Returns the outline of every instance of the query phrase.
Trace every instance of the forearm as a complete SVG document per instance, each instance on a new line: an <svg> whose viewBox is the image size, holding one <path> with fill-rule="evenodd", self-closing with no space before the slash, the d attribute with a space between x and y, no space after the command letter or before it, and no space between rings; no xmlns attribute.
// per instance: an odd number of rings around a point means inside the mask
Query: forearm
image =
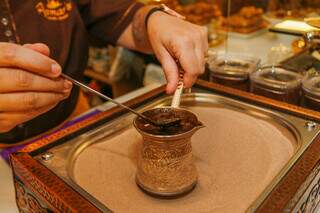
<svg viewBox="0 0 320 213"><path fill-rule="evenodd" d="M126 47L130 49L138 50L138 51L146 53L152 53L153 51L150 43L148 33L145 24L145 20L148 13L154 6L145 6L138 10L133 19L131 24L127 27L123 33L122 33L117 42L118 45Z"/></svg>

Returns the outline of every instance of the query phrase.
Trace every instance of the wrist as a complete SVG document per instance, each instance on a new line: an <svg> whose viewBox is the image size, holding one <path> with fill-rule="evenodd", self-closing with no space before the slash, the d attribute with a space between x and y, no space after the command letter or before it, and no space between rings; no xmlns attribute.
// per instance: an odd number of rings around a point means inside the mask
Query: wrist
<svg viewBox="0 0 320 213"><path fill-rule="evenodd" d="M145 22L147 16L150 10L151 10L157 6L151 5L148 6L145 6L138 10L135 15L133 19L132 26L132 33L135 44L138 48L140 50L144 52L151 52L152 50L149 40L149 38L147 28Z"/></svg>
<svg viewBox="0 0 320 213"><path fill-rule="evenodd" d="M137 47L141 50L145 52L146 48L147 49L151 50L151 47L149 37L149 30L151 19L155 20L155 18L163 16L171 16L182 19L185 19L185 17L172 10L163 4L161 5L151 5L143 7L139 10L137 12L133 19L132 30L134 40Z"/></svg>
<svg viewBox="0 0 320 213"><path fill-rule="evenodd" d="M160 4L162 5L156 6L150 9L146 15L145 20L145 27L148 28L148 24L150 17L155 15L156 12L158 16L159 12L161 12L160 13L176 17L176 18L185 19L185 16L183 16L175 11L171 9L164 4Z"/></svg>

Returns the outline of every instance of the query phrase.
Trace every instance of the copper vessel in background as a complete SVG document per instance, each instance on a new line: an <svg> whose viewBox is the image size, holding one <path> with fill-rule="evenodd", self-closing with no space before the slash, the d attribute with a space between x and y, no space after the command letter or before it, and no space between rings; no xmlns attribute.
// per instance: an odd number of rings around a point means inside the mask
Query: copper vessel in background
<svg viewBox="0 0 320 213"><path fill-rule="evenodd" d="M148 124L142 119L138 117L134 120L134 125L143 138L142 147L138 156L138 161L136 179L138 186L149 194L168 197L169 196L176 196L187 193L193 189L197 182L197 171L194 165L193 160L191 141L192 136L199 128L204 127L202 124L192 112L182 109L167 107L169 108L158 108L145 111L143 114L154 119L165 119L171 117L177 117L181 119L181 125L170 127L166 129L158 129Z"/></svg>

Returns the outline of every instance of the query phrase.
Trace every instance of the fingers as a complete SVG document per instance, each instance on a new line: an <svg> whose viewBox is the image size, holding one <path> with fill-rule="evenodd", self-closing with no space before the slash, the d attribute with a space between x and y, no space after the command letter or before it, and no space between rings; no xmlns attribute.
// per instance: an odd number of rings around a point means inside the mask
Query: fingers
<svg viewBox="0 0 320 213"><path fill-rule="evenodd" d="M149 24L148 28L148 32L149 40L155 53L157 54L159 48L163 47L169 52L172 57L169 58L178 59L181 66L185 72L184 77L184 83L185 87L189 88L196 80L198 75L202 74L204 71L204 55L208 48L208 42L207 29L203 27L189 23L180 19L164 14L159 14L156 16L152 16L152 24ZM166 71L166 74L169 80L170 78L169 74L173 71ZM165 61L161 60L162 66ZM173 63L170 60L169 64ZM177 77L177 74L173 75ZM171 87L166 89L171 89Z"/></svg>
<svg viewBox="0 0 320 213"><path fill-rule="evenodd" d="M207 28L203 27L200 27L197 34L196 35L198 38L198 42L195 42L195 51L200 68L199 73L200 75L204 73L205 69L205 57L206 53L208 50L208 43Z"/></svg>
<svg viewBox="0 0 320 213"><path fill-rule="evenodd" d="M184 43L183 46L181 43L180 45L177 49L178 52L175 53L175 55L179 61L180 64L184 72L184 77L183 82L184 80L184 85L186 88L190 88L195 82L199 74L201 69L199 63L197 55L196 56L195 45L191 42L186 42L180 41Z"/></svg>
<svg viewBox="0 0 320 213"><path fill-rule="evenodd" d="M68 97L70 93L57 93L35 92L25 92L23 93L10 93L0 94L0 111L8 112L21 111L27 111L36 109L55 104Z"/></svg>
<svg viewBox="0 0 320 213"><path fill-rule="evenodd" d="M165 48L161 46L157 49L158 51L156 54L158 58L162 65L167 81L166 92L169 94L173 93L175 90L177 86L179 78L178 73L178 69L177 65L175 61L169 53Z"/></svg>
<svg viewBox="0 0 320 213"><path fill-rule="evenodd" d="M196 81L198 76L204 72L205 68L205 53L208 48L207 36L207 32L205 28L196 26L188 33L183 33L179 35L179 38L169 38L169 42L163 42L169 52L171 56L179 61L180 65L184 72L184 86L189 89Z"/></svg>
<svg viewBox="0 0 320 213"><path fill-rule="evenodd" d="M57 78L61 72L61 68L59 64L53 60L49 58L50 52L49 48L44 44L39 43L33 44L26 44L22 46L14 44L0 42L0 127L0 132L7 132L16 126L50 110L61 101L69 96L72 87L72 83L61 78Z"/></svg>
<svg viewBox="0 0 320 213"><path fill-rule="evenodd" d="M207 52L209 47L208 40L208 29L205 27L201 27L200 34L201 32L201 40L203 45L204 53L206 53Z"/></svg>
<svg viewBox="0 0 320 213"><path fill-rule="evenodd" d="M25 44L22 46L30 49L31 49L40 53L46 56L49 56L50 54L50 50L48 46L42 43L36 43L32 44Z"/></svg>
<svg viewBox="0 0 320 213"><path fill-rule="evenodd" d="M33 91L46 92L57 92L61 93L70 91L72 87L72 83L66 80L59 78L52 79L44 77L22 70L18 69L4 68L0 68L0 93L13 92L17 92L21 91L25 92L29 91L29 92Z"/></svg>
<svg viewBox="0 0 320 213"><path fill-rule="evenodd" d="M207 33L206 28L202 27L198 27L184 40L182 40L183 44L180 43L179 50L181 51L179 59L181 65L185 71L184 79L184 83L186 88L190 88L196 81L198 76L204 73L205 67L205 54L208 48Z"/></svg>
<svg viewBox="0 0 320 213"><path fill-rule="evenodd" d="M17 67L35 73L48 77L52 77L53 78L59 76L61 72L61 68L59 64L52 59L46 56L39 52L33 50L16 44L0 42L0 67ZM32 48L39 48L39 43ZM44 50L41 50L45 52L44 47L40 47Z"/></svg>
<svg viewBox="0 0 320 213"><path fill-rule="evenodd" d="M36 109L28 111L16 112L10 112L0 113L0 133L7 132L9 131L19 124L26 122L37 116L38 116L50 110L56 106L58 104L52 104L54 105L50 105Z"/></svg>

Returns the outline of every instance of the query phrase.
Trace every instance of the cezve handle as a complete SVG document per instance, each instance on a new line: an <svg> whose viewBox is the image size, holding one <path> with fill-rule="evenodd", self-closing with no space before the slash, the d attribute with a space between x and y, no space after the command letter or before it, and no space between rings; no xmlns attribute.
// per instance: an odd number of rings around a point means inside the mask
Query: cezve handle
<svg viewBox="0 0 320 213"><path fill-rule="evenodd" d="M180 106L181 96L183 92L184 87L183 78L183 72L184 74L183 70L180 69L179 74L179 78L178 85L173 96L172 103L171 102L171 107L178 108Z"/></svg>

